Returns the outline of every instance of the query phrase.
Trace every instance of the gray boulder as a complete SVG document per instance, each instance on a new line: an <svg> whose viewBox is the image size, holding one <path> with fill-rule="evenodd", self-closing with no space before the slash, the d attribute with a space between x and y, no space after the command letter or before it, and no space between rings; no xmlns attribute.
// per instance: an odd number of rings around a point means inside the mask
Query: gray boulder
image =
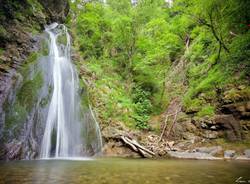
<svg viewBox="0 0 250 184"><path fill-rule="evenodd" d="M204 131L203 137L209 139L214 139L218 138L219 135L217 131L205 130L207 131Z"/></svg>
<svg viewBox="0 0 250 184"><path fill-rule="evenodd" d="M229 159L233 158L237 155L236 154L235 150L228 150L224 151L224 158Z"/></svg>
<svg viewBox="0 0 250 184"><path fill-rule="evenodd" d="M244 152L245 157L250 158L250 149L246 149Z"/></svg>
<svg viewBox="0 0 250 184"><path fill-rule="evenodd" d="M212 156L212 155L205 153L196 152L192 153L188 152L170 151L168 151L169 156L174 158L187 159L195 159L202 160L200 159L204 160L202 159L207 160L219 160L222 158Z"/></svg>
<svg viewBox="0 0 250 184"><path fill-rule="evenodd" d="M195 149L194 151L197 152L202 153L206 153L211 155L215 155L221 152L222 151L222 147L220 146L213 146L211 147L200 147Z"/></svg>

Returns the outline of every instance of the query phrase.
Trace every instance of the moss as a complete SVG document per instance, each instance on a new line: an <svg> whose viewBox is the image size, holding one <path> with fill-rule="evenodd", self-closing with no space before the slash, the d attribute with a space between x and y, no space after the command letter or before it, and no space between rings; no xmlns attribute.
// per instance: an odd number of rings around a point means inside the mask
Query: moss
<svg viewBox="0 0 250 184"><path fill-rule="evenodd" d="M207 116L212 116L215 110L208 104L212 104L213 107L217 101L217 95L216 90L225 88L225 86L229 83L232 78L230 78L230 72L223 69L223 65L217 65L209 70L210 62L212 62L214 56L210 56L212 57L208 59L203 63L198 65L189 65L190 69L188 74L189 80L189 86L183 98L183 103L186 111L189 112L194 112L194 113L198 112L198 117Z"/></svg>
<svg viewBox="0 0 250 184"><path fill-rule="evenodd" d="M14 16L15 16L15 18L21 22L23 22L25 20L25 16L20 12L16 12Z"/></svg>
<svg viewBox="0 0 250 184"><path fill-rule="evenodd" d="M37 61L38 57L39 57L39 53L35 52L34 52L30 54L28 58L27 58L25 62L26 64L30 64L36 61Z"/></svg>
<svg viewBox="0 0 250 184"><path fill-rule="evenodd" d="M183 102L184 107L186 112L190 113L195 112L196 112L200 111L202 106L204 102L200 99L197 98L193 99L192 99L188 96L186 97L184 97Z"/></svg>
<svg viewBox="0 0 250 184"><path fill-rule="evenodd" d="M40 53L34 52L32 53L31 53L27 59L25 61L23 66L21 67L20 72L21 74L24 78L25 81L28 77L30 73L31 67L34 66L35 62L37 61L39 56L40 56Z"/></svg>
<svg viewBox="0 0 250 184"><path fill-rule="evenodd" d="M38 72L34 77L33 79L24 82L24 83L19 91L17 95L18 99L18 100L22 106L27 107L25 108L29 111L32 108L36 98L38 90L42 87L43 80L41 72Z"/></svg>
<svg viewBox="0 0 250 184"><path fill-rule="evenodd" d="M6 39L8 37L8 33L5 28L1 25L0 26L0 38L2 38Z"/></svg>
<svg viewBox="0 0 250 184"><path fill-rule="evenodd" d="M42 13L43 11L43 6L36 0L27 0L28 5L29 3L29 7L30 8L26 9L25 13L29 15L35 15L33 16L39 15L44 13Z"/></svg>
<svg viewBox="0 0 250 184"><path fill-rule="evenodd" d="M57 39L57 42L60 44L66 45L67 43L67 39L65 35L63 34L61 35L59 35Z"/></svg>
<svg viewBox="0 0 250 184"><path fill-rule="evenodd" d="M47 106L49 102L50 99L49 96L48 97L42 98L40 102L40 106L43 108Z"/></svg>
<svg viewBox="0 0 250 184"><path fill-rule="evenodd" d="M2 48L0 48L0 56L4 53L4 49Z"/></svg>
<svg viewBox="0 0 250 184"><path fill-rule="evenodd" d="M3 60L1 58L2 54L3 56L4 50L3 48L0 48L0 68L6 68L7 67Z"/></svg>
<svg viewBox="0 0 250 184"><path fill-rule="evenodd" d="M211 70L206 74L198 73L198 77L194 74L189 74L191 78L189 79L190 85L190 86L187 93L191 98L196 97L201 93L205 93L215 89L215 88L222 87L229 82L230 76L229 78L229 73L223 71L223 70L221 67L217 66Z"/></svg>
<svg viewBox="0 0 250 184"><path fill-rule="evenodd" d="M208 117L212 117L215 113L215 108L212 106L208 105L203 107L202 108L197 114L198 117L206 117L204 116Z"/></svg>
<svg viewBox="0 0 250 184"><path fill-rule="evenodd" d="M41 29L39 24L34 23L33 22L31 26L30 23L28 26L30 27L26 27L23 29L27 32L32 33L33 37L34 36L39 34L41 30L39 29Z"/></svg>
<svg viewBox="0 0 250 184"><path fill-rule="evenodd" d="M227 90L224 94L224 101L228 103L233 102L238 102L244 100L249 100L250 98L250 87L242 86L241 85L241 89L239 89L233 88L228 91Z"/></svg>
<svg viewBox="0 0 250 184"><path fill-rule="evenodd" d="M48 91L48 95L46 97L42 98L39 105L40 105L40 107L44 108L45 107L49 104L52 94L53 90L52 86L49 86Z"/></svg>
<svg viewBox="0 0 250 184"><path fill-rule="evenodd" d="M209 90L211 91L207 91L200 95L206 100L213 101L215 98L216 100L217 94L215 90Z"/></svg>
<svg viewBox="0 0 250 184"><path fill-rule="evenodd" d="M200 82L197 86L196 89L196 94L201 92L203 91L207 91L215 88L222 85L227 82L227 77L229 77L225 74L224 74L219 70L214 70L210 72L209 72L208 76L201 81Z"/></svg>
<svg viewBox="0 0 250 184"><path fill-rule="evenodd" d="M45 56L49 55L49 49L47 41L44 39L41 41L41 51L40 49L41 54Z"/></svg>
<svg viewBox="0 0 250 184"><path fill-rule="evenodd" d="M80 96L81 100L81 107L84 109L88 109L89 107L89 95L87 91L87 87L82 78L81 80L80 78L79 82L79 86L81 90Z"/></svg>
<svg viewBox="0 0 250 184"><path fill-rule="evenodd" d="M14 127L14 126L18 126L23 122L24 122L27 116L27 113L26 108L17 102L17 103L14 104L11 108L6 111L7 112L6 115L5 123L6 129L10 129Z"/></svg>
<svg viewBox="0 0 250 184"><path fill-rule="evenodd" d="M16 98L14 102L14 104L5 104L4 107L6 113L5 124L5 130L7 133L9 129L10 130L15 134L19 131L20 126L22 126L22 124L26 119L26 118L33 107L35 103L38 91L41 88L43 81L42 77L41 72L37 72L39 73L36 73L33 79L25 81L24 82L21 88L18 90Z"/></svg>

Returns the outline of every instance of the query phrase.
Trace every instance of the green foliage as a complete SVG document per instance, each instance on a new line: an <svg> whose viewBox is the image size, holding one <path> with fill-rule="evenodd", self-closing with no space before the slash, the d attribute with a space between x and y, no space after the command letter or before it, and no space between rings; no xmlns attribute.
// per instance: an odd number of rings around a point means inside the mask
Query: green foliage
<svg viewBox="0 0 250 184"><path fill-rule="evenodd" d="M247 66L249 70L250 64L250 32L249 30L246 34L238 35L232 42L230 46L230 51L231 49L232 55L231 53L228 59L232 61L235 65L236 68L238 63L238 66L240 66L239 63L245 65L246 68Z"/></svg>
<svg viewBox="0 0 250 184"><path fill-rule="evenodd" d="M162 1L156 1L152 3L149 1L141 2L138 7L132 8L129 1L125 0L119 2L109 0L109 6L104 6L97 2L90 2L85 4L79 12L77 6L71 5L76 10L73 12L78 12L77 17L76 24L77 44L82 55L85 59L86 65L89 70L95 74L96 78L95 85L95 93L99 94L98 101L103 102L103 109L100 115L106 122L109 119L121 121L130 127L136 127L142 129L149 128L147 123L154 108L158 107L163 101L161 96L165 73L164 71L170 64L169 62L181 47L179 38L171 32L163 16ZM146 13L147 18L142 17L142 13Z"/></svg>
<svg viewBox="0 0 250 184"><path fill-rule="evenodd" d="M249 37L249 32L244 31L244 28L239 28L238 23L233 21L240 19L239 18L236 11L242 9L242 3L233 0L227 1L216 1L202 2L199 0L186 1L178 0L175 4L174 10L178 12L183 12L179 16L192 18L195 22L191 23L193 29L187 28L186 30L190 37L191 43L189 49L185 52L185 56L188 61L187 74L188 87L183 98L183 102L185 109L189 112L197 112L197 116L201 116L206 115L207 109L211 104L218 104L217 100L220 95L219 93L232 84L237 85L246 84L247 77L249 69ZM233 95L228 94L227 97L233 99Z"/></svg>
<svg viewBox="0 0 250 184"><path fill-rule="evenodd" d="M136 116L134 117L136 121L136 127L140 128L141 129L145 129L149 128L148 124L147 123L149 119L150 115L152 112L152 105L150 100L149 100L151 93L142 89L140 86L134 88L132 95L133 102L135 103L135 110Z"/></svg>
<svg viewBox="0 0 250 184"><path fill-rule="evenodd" d="M250 41L249 29L246 27L249 16L244 5L250 4L244 0L212 0L208 2L200 0L175 0L172 8L168 8L163 0L140 0L136 7L132 7L129 0L118 1L114 0L109 0L107 6L97 1L85 2L70 2L74 13L70 17L76 17L76 21L68 22L74 27L75 41L74 46L78 47L84 60L84 66L91 74L87 75L93 83L91 98L103 122L109 123L113 121L120 121L132 128L150 129L148 122L152 116L162 113L170 101L174 98L182 99L183 106L187 113L191 113L195 116L201 117L206 116L213 116L223 91L233 84L238 85L244 84L248 87L250 49L249 45ZM238 91L226 94L232 98L238 95ZM183 63L183 68L177 69L178 63ZM173 83L167 85L168 81Z"/></svg>
<svg viewBox="0 0 250 184"><path fill-rule="evenodd" d="M86 58L93 57L100 57L103 53L103 49L104 45L102 43L104 35L100 33L104 30L105 30L106 24L102 17L103 17L103 7L98 3L87 3L83 10L81 14L78 15L77 20L77 35L81 35L78 40L79 45L80 49Z"/></svg>

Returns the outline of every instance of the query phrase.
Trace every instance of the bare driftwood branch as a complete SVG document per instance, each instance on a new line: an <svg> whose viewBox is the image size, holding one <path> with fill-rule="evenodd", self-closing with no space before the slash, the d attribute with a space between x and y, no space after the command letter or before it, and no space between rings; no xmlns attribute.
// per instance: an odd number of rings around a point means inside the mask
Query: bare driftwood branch
<svg viewBox="0 0 250 184"><path fill-rule="evenodd" d="M177 109L175 115L174 119L170 128L167 133L166 138L168 138L176 122L177 116L180 111L180 109Z"/></svg>
<svg viewBox="0 0 250 184"><path fill-rule="evenodd" d="M185 40L186 51L187 49L188 51L190 44L190 37L187 33Z"/></svg>
<svg viewBox="0 0 250 184"><path fill-rule="evenodd" d="M166 114L165 120L164 123L164 127L161 134L160 138L158 142L160 142L162 139L167 127L168 118L171 116L176 115L176 113L172 113L174 114Z"/></svg>
<svg viewBox="0 0 250 184"><path fill-rule="evenodd" d="M160 142L161 141L166 129L169 115L166 115L166 117L164 123L164 127L160 136L160 138L158 142Z"/></svg>
<svg viewBox="0 0 250 184"><path fill-rule="evenodd" d="M234 36L238 36L239 35L231 31L230 32L229 31L230 35Z"/></svg>

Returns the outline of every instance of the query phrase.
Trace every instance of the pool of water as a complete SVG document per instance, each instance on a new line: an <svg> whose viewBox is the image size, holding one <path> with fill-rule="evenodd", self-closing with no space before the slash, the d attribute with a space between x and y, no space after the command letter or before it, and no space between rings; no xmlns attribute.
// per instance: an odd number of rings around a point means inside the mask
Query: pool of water
<svg viewBox="0 0 250 184"><path fill-rule="evenodd" d="M136 159L126 159L111 158L107 159L83 160L46 160L24 161L0 162L0 184L4 183L9 184L15 183L40 184L87 184L183 184L221 184L219 183L231 184L236 183L241 181L250 182L250 162L230 161L177 160L158 160Z"/></svg>

